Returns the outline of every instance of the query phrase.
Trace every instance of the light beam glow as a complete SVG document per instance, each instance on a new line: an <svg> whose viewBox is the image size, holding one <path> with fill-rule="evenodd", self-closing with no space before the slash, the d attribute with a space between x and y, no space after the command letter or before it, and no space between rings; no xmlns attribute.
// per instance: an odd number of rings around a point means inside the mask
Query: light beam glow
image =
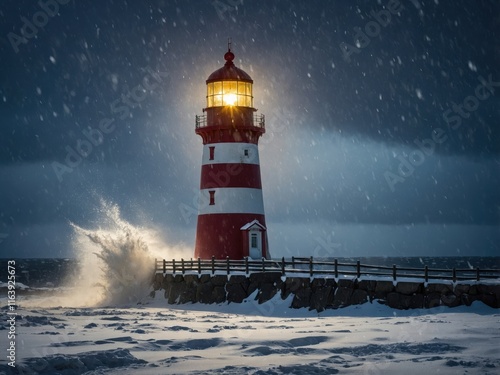
<svg viewBox="0 0 500 375"><path fill-rule="evenodd" d="M230 93L232 94L228 94L224 95L224 104L227 105L232 106L236 104L237 98L236 94Z"/></svg>

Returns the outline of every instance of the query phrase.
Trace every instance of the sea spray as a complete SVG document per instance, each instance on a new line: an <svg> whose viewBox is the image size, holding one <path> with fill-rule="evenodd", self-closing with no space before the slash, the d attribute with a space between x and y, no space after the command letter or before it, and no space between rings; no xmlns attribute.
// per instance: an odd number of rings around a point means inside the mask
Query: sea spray
<svg viewBox="0 0 500 375"><path fill-rule="evenodd" d="M134 228L127 223L119 222L119 227L113 230L86 230L74 225L76 232L91 242L94 246L92 253L97 259L98 266L97 270L94 262L83 262L81 271L86 275L80 276L85 285L89 283L93 294L99 296L96 304L112 305L138 302L146 295L153 272L153 261L146 244ZM87 280L88 274L95 280ZM82 250L90 250L85 245Z"/></svg>
<svg viewBox="0 0 500 375"><path fill-rule="evenodd" d="M84 229L72 223L76 236L76 250L82 262L78 283L86 284L94 297L94 303L100 305L136 304L147 296L149 291L154 272L154 259L147 243L147 238L155 237L151 230L135 227L120 217L119 206L103 202L101 206L101 211L104 215L103 220L105 227L94 230ZM95 258L89 257L89 253Z"/></svg>

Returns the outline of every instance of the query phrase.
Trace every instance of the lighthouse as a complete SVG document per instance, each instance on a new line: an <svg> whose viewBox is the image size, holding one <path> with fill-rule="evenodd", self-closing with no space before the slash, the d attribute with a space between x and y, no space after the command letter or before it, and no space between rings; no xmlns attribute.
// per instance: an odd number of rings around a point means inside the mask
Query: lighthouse
<svg viewBox="0 0 500 375"><path fill-rule="evenodd" d="M270 258L268 244L262 190L258 145L258 140L265 132L265 117L261 114L257 116L253 101L253 79L244 71L236 67L233 61L235 57L228 43L228 51L224 54L225 63L223 67L213 72L206 81L206 106L203 110L203 115L197 115L195 121L195 133L202 137L203 145L199 202L195 248L195 256L204 259L212 258L223 259L228 258L238 260L247 257L255 259Z"/></svg>

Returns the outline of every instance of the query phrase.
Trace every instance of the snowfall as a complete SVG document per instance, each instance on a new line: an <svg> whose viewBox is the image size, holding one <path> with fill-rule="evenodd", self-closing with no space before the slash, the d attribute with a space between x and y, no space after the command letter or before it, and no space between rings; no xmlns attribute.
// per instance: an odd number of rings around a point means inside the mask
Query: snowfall
<svg viewBox="0 0 500 375"><path fill-rule="evenodd" d="M421 374L427 371L438 374L500 374L500 311L477 302L468 307L449 308L441 307L424 310L394 310L377 302L320 312L289 308L291 300L283 300L278 296L260 306L251 296L241 304L230 303L207 305L200 304L168 305L160 292L153 297L149 297L140 304L93 308L44 307L49 299L52 305L58 304L55 297L20 298L16 311L15 367L11 367L4 351L0 360L0 374L304 374ZM6 299L2 297L2 343L6 342L9 327L6 322Z"/></svg>

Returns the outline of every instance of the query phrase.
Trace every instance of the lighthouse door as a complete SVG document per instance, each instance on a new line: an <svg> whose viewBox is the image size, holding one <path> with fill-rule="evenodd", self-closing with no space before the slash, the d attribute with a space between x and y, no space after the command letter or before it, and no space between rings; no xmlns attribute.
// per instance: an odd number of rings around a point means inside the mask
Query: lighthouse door
<svg viewBox="0 0 500 375"><path fill-rule="evenodd" d="M261 232L260 230L252 229L249 233L249 254L250 258L257 259L263 258L262 257L262 239Z"/></svg>

